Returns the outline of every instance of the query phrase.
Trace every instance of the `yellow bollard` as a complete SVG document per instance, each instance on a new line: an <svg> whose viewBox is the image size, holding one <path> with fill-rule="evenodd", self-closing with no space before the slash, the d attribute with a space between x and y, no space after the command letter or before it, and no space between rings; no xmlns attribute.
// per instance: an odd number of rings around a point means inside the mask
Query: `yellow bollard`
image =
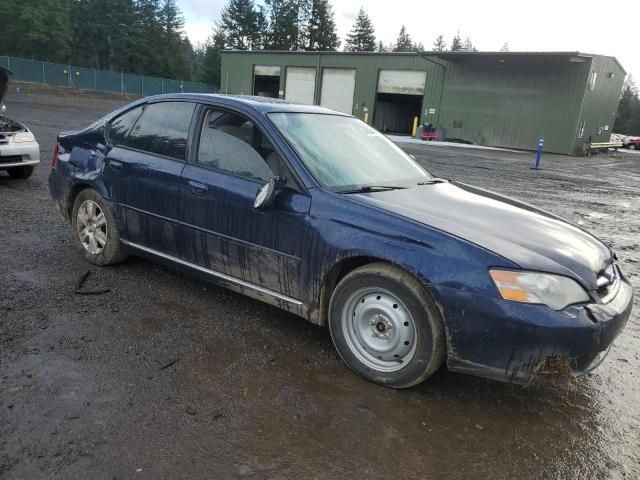
<svg viewBox="0 0 640 480"><path fill-rule="evenodd" d="M368 111L365 111L364 114L364 119L363 119L365 123L368 123Z"/></svg>
<svg viewBox="0 0 640 480"><path fill-rule="evenodd" d="M416 135L418 125L419 117L415 116L417 117L414 117L413 127L412 132L412 137L415 137Z"/></svg>

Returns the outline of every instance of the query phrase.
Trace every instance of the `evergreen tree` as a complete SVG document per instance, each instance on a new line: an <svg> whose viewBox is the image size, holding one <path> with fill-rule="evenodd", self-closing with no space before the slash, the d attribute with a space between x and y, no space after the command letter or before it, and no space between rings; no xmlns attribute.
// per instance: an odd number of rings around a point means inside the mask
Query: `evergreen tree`
<svg viewBox="0 0 640 480"><path fill-rule="evenodd" d="M439 35L436 39L433 44L433 50L436 51L445 51L446 49L446 43L444 39L443 35Z"/></svg>
<svg viewBox="0 0 640 480"><path fill-rule="evenodd" d="M624 85L617 115L615 122L613 131L620 134L634 136L640 136L640 99L637 88L631 76L629 76Z"/></svg>
<svg viewBox="0 0 640 480"><path fill-rule="evenodd" d="M264 17L260 18L263 13L262 9L256 9L253 0L230 0L223 9L218 24L218 29L224 35L226 48L237 50L250 50L255 47L259 48L263 41L262 36L264 32L260 30L260 26L264 26Z"/></svg>
<svg viewBox="0 0 640 480"><path fill-rule="evenodd" d="M74 62L106 70L119 71L129 67L128 56L128 50L132 44L132 35L135 16L135 12L133 0L76 0L72 5L72 11L73 51L71 57Z"/></svg>
<svg viewBox="0 0 640 480"><path fill-rule="evenodd" d="M509 52L510 50L509 43L507 42L505 42L500 51L503 52Z"/></svg>
<svg viewBox="0 0 640 480"><path fill-rule="evenodd" d="M256 38L252 45L252 50L257 50L261 49L268 48L268 42L267 35L269 30L269 26L265 7L261 5L255 7L257 8L255 12L256 18L254 26L257 34Z"/></svg>
<svg viewBox="0 0 640 480"><path fill-rule="evenodd" d="M363 8L361 8L351 31L347 36L345 48L345 51L355 52L370 51L376 51L376 42L373 24Z"/></svg>
<svg viewBox="0 0 640 480"><path fill-rule="evenodd" d="M463 46L461 38L458 32L454 37L451 44L451 51L461 51L463 50Z"/></svg>
<svg viewBox="0 0 640 480"><path fill-rule="evenodd" d="M462 50L470 52L477 51L477 50L472 43L469 37L467 37L464 42L462 46Z"/></svg>
<svg viewBox="0 0 640 480"><path fill-rule="evenodd" d="M160 76L167 75L163 70L162 62L163 52L157 47L163 43L163 31L159 21L161 6L161 0L138 0L134 7L134 18L130 25L129 45L127 49L128 56L126 70L135 73L145 73L149 75Z"/></svg>
<svg viewBox="0 0 640 480"><path fill-rule="evenodd" d="M175 0L164 0L159 13L159 19L162 30L162 62L164 70L171 73L175 78L185 78L190 79L190 68L186 52L192 52L191 44L183 38L183 32L184 20Z"/></svg>
<svg viewBox="0 0 640 480"><path fill-rule="evenodd" d="M14 33L6 40L9 45L14 44L18 54L32 58L56 61L63 61L67 59L71 49L71 36L70 3L65 0L23 0L14 3L15 10L10 10L5 6L0 7L2 11L2 24L1 31L15 22ZM10 16L13 11L16 16Z"/></svg>
<svg viewBox="0 0 640 480"><path fill-rule="evenodd" d="M393 50L395 52L407 52L414 51L414 44L410 36L406 31L406 26L402 25L400 32Z"/></svg>
<svg viewBox="0 0 640 480"><path fill-rule="evenodd" d="M377 46L376 49L377 52L387 52L388 50L387 48L382 41L379 41Z"/></svg>
<svg viewBox="0 0 640 480"><path fill-rule="evenodd" d="M329 51L335 51L340 45L340 41L338 37L333 10L328 0L312 0L311 11L310 17L307 29L307 39L306 50Z"/></svg>
<svg viewBox="0 0 640 480"><path fill-rule="evenodd" d="M267 8L267 16L269 25L266 37L267 39L267 48L274 50L297 50L303 46L304 42L304 31L305 27L304 23L307 5L305 1L299 0L265 0Z"/></svg>
<svg viewBox="0 0 640 480"><path fill-rule="evenodd" d="M218 86L220 87L220 91L224 91L221 79L221 59L220 52L225 49L226 41L223 33L219 30L214 30L213 34L209 37L199 53L202 55L200 67L196 77L198 81Z"/></svg>

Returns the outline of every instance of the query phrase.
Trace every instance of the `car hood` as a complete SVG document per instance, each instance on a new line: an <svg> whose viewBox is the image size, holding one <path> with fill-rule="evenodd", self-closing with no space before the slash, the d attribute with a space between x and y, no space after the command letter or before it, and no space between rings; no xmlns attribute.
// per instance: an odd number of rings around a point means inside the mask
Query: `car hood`
<svg viewBox="0 0 640 480"><path fill-rule="evenodd" d="M550 272L572 277L579 281L589 290L595 290L597 274L611 262L612 253L609 248L589 233L559 217L519 201L465 184L447 182L395 190L356 194L357 199L366 203L449 233L487 249L515 263L524 269Z"/></svg>
<svg viewBox="0 0 640 480"><path fill-rule="evenodd" d="M6 93L8 88L8 83L12 73L8 70L3 67L0 67L0 105L2 105Z"/></svg>

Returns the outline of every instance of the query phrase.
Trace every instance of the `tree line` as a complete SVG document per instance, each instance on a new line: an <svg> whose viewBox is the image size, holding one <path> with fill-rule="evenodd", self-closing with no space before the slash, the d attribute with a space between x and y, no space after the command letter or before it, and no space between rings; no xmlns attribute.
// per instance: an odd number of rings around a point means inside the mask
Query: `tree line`
<svg viewBox="0 0 640 480"><path fill-rule="evenodd" d="M189 80L193 79L196 53L183 31L184 20L175 0L2 0L2 26L0 30L0 53L14 56L61 63L69 62L75 65L106 70L119 71ZM9 12L16 13L9 18Z"/></svg>
<svg viewBox="0 0 640 480"><path fill-rule="evenodd" d="M225 49L242 50L329 51L370 52L397 52L424 51L424 44L414 41L404 25L400 28L396 41L386 44L376 38L374 25L364 9L360 10L343 44L338 36L333 8L328 0L265 0L259 3L254 0L229 0L214 24L211 36L202 44L193 46L184 32L184 17L175 0L2 0L4 20L0 33L0 54L99 69L198 81L220 85L220 52ZM463 41L458 33L451 41L449 50L476 50L469 38ZM441 34L433 44L433 50L447 51L447 45ZM17 12L9 20L6 12Z"/></svg>

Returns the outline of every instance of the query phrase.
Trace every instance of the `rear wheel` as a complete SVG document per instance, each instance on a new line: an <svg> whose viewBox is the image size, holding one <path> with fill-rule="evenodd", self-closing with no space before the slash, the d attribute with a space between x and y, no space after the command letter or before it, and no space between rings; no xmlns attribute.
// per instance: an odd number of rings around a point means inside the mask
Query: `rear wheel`
<svg viewBox="0 0 640 480"><path fill-rule="evenodd" d="M354 372L373 382L392 388L406 388L418 384L433 374L443 363L445 351L445 338L440 314L434 302L416 279L402 269L383 263L375 263L356 269L339 282L331 298L329 310L329 325L333 341L341 357Z"/></svg>
<svg viewBox="0 0 640 480"><path fill-rule="evenodd" d="M28 178L33 174L34 170L34 166L30 165L25 166L14 167L7 170L9 175L13 178L20 179L24 179Z"/></svg>
<svg viewBox="0 0 640 480"><path fill-rule="evenodd" d="M114 218L107 203L97 191L89 188L80 192L76 198L72 212L72 223L76 239L87 261L97 265L109 265L119 263L127 257L122 248L119 235Z"/></svg>
<svg viewBox="0 0 640 480"><path fill-rule="evenodd" d="M630 143L628 148L631 150L636 150L637 148L636 144L632 143Z"/></svg>

